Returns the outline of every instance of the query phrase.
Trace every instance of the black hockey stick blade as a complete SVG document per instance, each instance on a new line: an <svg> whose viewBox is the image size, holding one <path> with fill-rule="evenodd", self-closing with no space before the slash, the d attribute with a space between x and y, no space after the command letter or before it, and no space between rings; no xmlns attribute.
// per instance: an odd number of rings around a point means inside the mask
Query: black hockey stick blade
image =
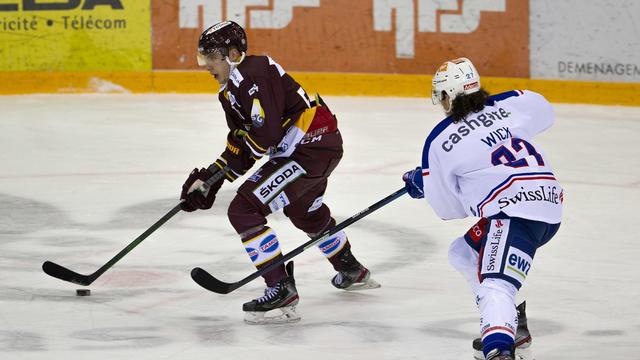
<svg viewBox="0 0 640 360"><path fill-rule="evenodd" d="M208 272L201 268L197 267L192 269L191 274L192 279L201 286L209 291L214 292L220 294L227 294L231 292L237 288L237 283L229 283L223 282L217 279Z"/></svg>
<svg viewBox="0 0 640 360"><path fill-rule="evenodd" d="M365 209L357 213L353 216L296 248L268 266L258 270L241 280L233 283L228 283L218 280L204 269L197 267L192 270L191 275L192 279L202 287L210 291L220 294L227 294L283 264L301 253L308 248L325 240L350 225L380 208L403 195L407 192L406 188L402 188Z"/></svg>
<svg viewBox="0 0 640 360"><path fill-rule="evenodd" d="M95 280L90 276L80 274L73 271L69 269L55 263L49 261L45 261L42 266L43 271L47 274L51 276L62 280L81 285L86 286L91 284Z"/></svg>
<svg viewBox="0 0 640 360"><path fill-rule="evenodd" d="M171 210L123 249L111 259L90 275L82 275L50 261L45 261L42 266L44 272L53 277L66 281L82 285L89 285L115 264L128 253L132 250L151 234L176 214L181 211L181 206L178 204L171 209Z"/></svg>

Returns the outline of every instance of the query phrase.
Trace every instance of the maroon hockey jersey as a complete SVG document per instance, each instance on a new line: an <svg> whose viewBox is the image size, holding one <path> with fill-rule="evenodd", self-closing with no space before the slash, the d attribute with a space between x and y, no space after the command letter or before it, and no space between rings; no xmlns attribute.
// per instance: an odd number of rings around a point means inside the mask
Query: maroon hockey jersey
<svg viewBox="0 0 640 360"><path fill-rule="evenodd" d="M266 154L283 153L286 157L289 145L293 149L301 137L294 135L318 130L319 125L327 132L336 131L336 125L312 124L315 111L309 111L305 117L309 119L293 134L290 128L300 120L302 115L315 106L315 100L311 101L302 87L277 63L267 56L246 56L240 63L232 69L229 80L219 89L219 99L225 112L228 126L230 130L227 143L227 148L222 155L232 172L227 177L232 181L251 167L255 161ZM241 161L230 161L231 154L242 157ZM282 143L288 132L291 138L289 143Z"/></svg>

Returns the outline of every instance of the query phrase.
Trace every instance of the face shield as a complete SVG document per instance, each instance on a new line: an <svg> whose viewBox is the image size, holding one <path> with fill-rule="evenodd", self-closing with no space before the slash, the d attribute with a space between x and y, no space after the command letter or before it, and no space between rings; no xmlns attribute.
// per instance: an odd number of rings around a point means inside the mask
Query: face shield
<svg viewBox="0 0 640 360"><path fill-rule="evenodd" d="M442 96L442 92L441 91L437 91L434 87L432 90L432 101L433 105L437 105L440 104L443 98Z"/></svg>
<svg viewBox="0 0 640 360"><path fill-rule="evenodd" d="M433 105L437 105L441 104L442 100L444 100L443 91L445 91L445 87L447 82L447 75L440 72L437 72L434 76L432 83L432 101Z"/></svg>
<svg viewBox="0 0 640 360"><path fill-rule="evenodd" d="M205 53L204 49L199 48L197 54L197 60L198 66L202 67L211 66L215 64L220 62L225 61L226 57L225 52L226 54L226 49L214 49L209 51Z"/></svg>

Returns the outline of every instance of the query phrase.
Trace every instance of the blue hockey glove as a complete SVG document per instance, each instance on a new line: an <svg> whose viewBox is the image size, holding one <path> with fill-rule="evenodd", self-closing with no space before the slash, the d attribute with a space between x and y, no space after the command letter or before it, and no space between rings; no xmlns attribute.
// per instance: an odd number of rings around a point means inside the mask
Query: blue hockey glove
<svg viewBox="0 0 640 360"><path fill-rule="evenodd" d="M421 167L416 167L416 168L403 174L403 180L408 193L412 198L417 199L424 198L423 183L422 171Z"/></svg>

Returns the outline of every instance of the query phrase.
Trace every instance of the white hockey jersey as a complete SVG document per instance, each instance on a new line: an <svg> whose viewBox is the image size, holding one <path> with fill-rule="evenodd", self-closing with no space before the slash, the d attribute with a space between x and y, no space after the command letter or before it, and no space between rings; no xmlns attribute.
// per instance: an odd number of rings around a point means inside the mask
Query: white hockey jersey
<svg viewBox="0 0 640 360"><path fill-rule="evenodd" d="M502 93L489 98L484 109L455 124L450 116L437 125L427 137L423 151L422 170L425 197L437 214L444 219L464 218L468 216L487 217L502 212L510 216L546 222L552 224L561 222L563 192L542 149L531 141L533 137L549 128L555 120L552 105L540 94L526 90Z"/></svg>

